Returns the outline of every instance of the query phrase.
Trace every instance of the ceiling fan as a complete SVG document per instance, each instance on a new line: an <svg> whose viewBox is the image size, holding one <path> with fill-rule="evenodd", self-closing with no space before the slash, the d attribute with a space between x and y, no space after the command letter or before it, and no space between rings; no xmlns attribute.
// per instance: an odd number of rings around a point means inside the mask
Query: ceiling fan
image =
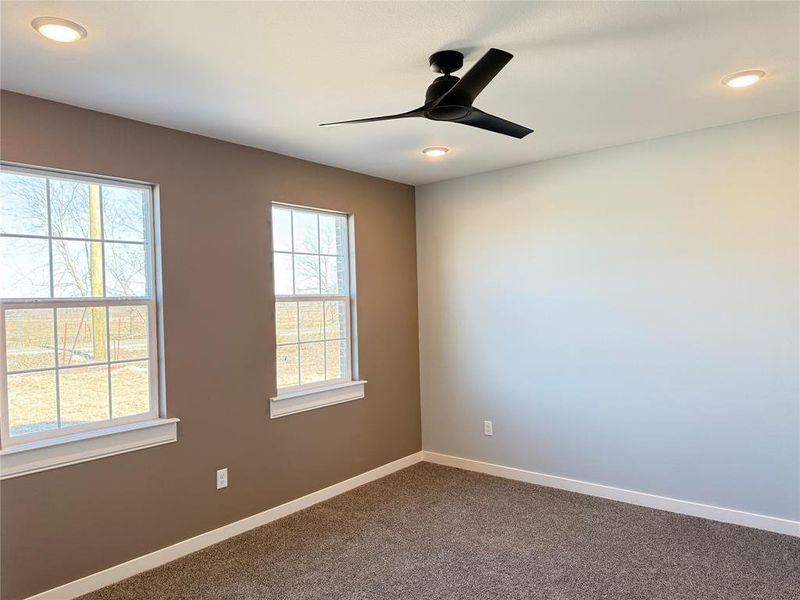
<svg viewBox="0 0 800 600"><path fill-rule="evenodd" d="M461 79L451 74L463 66L463 53L453 50L438 51L429 57L431 71L443 74L434 80L427 89L424 105L416 109L403 113L353 120L320 124L325 127L347 124L373 122L415 117L420 117L432 120L458 123L522 139L534 131L528 128L489 114L473 106L475 99L508 62L513 58L512 54L492 47Z"/></svg>

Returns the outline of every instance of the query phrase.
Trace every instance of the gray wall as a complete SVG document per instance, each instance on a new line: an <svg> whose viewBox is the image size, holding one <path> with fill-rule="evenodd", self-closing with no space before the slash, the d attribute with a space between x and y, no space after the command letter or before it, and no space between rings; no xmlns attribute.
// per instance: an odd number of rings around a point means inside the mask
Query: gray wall
<svg viewBox="0 0 800 600"><path fill-rule="evenodd" d="M45 590L267 509L420 450L414 191L412 187L249 148L13 93L2 92L1 155L5 160L158 183L161 206L165 354L168 416L181 418L176 443L3 481L0 487L2 530L2 599L11 600ZM272 420L268 416L268 398L275 394L275 338L269 209L274 200L355 213L360 373L368 381L365 399ZM218 492L215 487L215 470L229 467L230 487Z"/></svg>
<svg viewBox="0 0 800 600"><path fill-rule="evenodd" d="M798 519L798 113L794 113L527 165L426 186L417 189L417 220L423 449L556 475L790 519ZM494 420L495 436L482 436L482 420Z"/></svg>

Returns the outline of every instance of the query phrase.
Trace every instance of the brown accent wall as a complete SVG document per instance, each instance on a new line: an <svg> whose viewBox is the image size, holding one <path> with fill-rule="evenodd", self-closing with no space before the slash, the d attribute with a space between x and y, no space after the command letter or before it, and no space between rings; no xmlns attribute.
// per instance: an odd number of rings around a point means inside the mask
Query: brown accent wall
<svg viewBox="0 0 800 600"><path fill-rule="evenodd" d="M414 189L409 186L170 129L4 91L0 99L0 156L7 161L154 182L160 186L167 405L168 416L181 418L176 443L4 481L0 487L2 507L2 598L11 600L34 594L259 512L412 453L421 449L418 367ZM355 214L361 376L369 381L365 399L273 420L268 417L268 398L275 393L274 319L269 214L272 200L345 211ZM229 467L230 487L216 491L215 470Z"/></svg>

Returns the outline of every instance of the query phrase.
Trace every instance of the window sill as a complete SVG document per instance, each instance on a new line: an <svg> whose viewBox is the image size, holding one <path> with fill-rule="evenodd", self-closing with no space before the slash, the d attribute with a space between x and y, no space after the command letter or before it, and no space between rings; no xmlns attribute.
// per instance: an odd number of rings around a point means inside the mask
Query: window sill
<svg viewBox="0 0 800 600"><path fill-rule="evenodd" d="M365 394L364 387L367 381L352 381L328 386L290 392L271 398L270 407L270 418L276 418L363 398Z"/></svg>
<svg viewBox="0 0 800 600"><path fill-rule="evenodd" d="M0 450L0 479L7 479L142 449L177 441L177 418L160 418L119 425L99 430L84 432L22 444Z"/></svg>

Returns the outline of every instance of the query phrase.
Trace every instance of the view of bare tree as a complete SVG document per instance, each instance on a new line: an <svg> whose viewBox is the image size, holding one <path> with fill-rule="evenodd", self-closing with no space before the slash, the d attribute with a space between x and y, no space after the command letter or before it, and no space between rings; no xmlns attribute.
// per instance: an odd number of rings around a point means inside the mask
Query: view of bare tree
<svg viewBox="0 0 800 600"><path fill-rule="evenodd" d="M4 170L0 175L0 296L23 304L38 298L146 298L148 294L149 194L140 188L107 185L61 177L50 177ZM150 409L150 306L141 303L88 306L66 302L49 309L32 302L27 306L3 309L6 355L9 429L12 436L24 435L85 423L145 413Z"/></svg>
<svg viewBox="0 0 800 600"><path fill-rule="evenodd" d="M347 218L342 215L317 213L312 211L275 207L273 211L273 243L275 250L275 290L285 298L276 303L277 375L279 388L341 378L347 373L347 319L349 287L347 277L348 248L347 243ZM292 302L284 296L294 296ZM335 301L329 296L340 296Z"/></svg>
<svg viewBox="0 0 800 600"><path fill-rule="evenodd" d="M45 236L52 230L52 284L55 295L62 297L139 297L146 294L146 258L144 218L146 214L145 197L141 192L70 180L49 179L3 173L2 232L16 235ZM41 252L39 256L27 255L16 261L24 264L4 267L4 289L28 289L42 286L42 262L48 271L49 256ZM93 341L93 359L105 358L107 344L104 308L85 308L73 334L72 351L83 327L88 328ZM113 243L99 240L121 240Z"/></svg>

